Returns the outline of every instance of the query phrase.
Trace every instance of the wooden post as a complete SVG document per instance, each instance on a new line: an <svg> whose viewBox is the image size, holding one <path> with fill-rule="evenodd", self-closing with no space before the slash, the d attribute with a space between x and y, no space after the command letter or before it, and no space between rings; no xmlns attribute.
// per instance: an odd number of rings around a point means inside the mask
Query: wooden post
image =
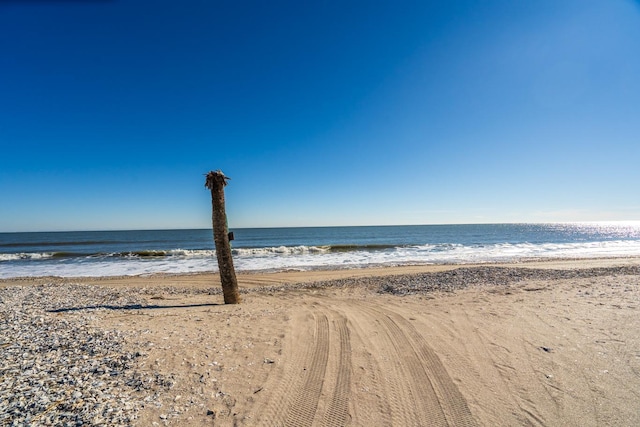
<svg viewBox="0 0 640 427"><path fill-rule="evenodd" d="M212 216L213 234L225 304L236 304L240 303L237 281L233 264L227 222L225 207L224 188L230 178L226 177L220 170L216 171L210 171L206 176L205 187L211 190L212 206Z"/></svg>

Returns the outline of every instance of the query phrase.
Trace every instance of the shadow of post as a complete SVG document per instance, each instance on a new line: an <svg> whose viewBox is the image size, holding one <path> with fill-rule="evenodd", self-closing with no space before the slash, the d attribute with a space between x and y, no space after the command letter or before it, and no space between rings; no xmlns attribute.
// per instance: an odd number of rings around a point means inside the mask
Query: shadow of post
<svg viewBox="0 0 640 427"><path fill-rule="evenodd" d="M45 310L50 313L57 313L72 312L76 311L96 309L119 310L125 310L170 309L188 308L205 307L211 307L222 306L225 304L213 303L207 303L205 304L170 305L150 305L134 304L117 306L119 305L99 305L76 307L62 308L51 310Z"/></svg>

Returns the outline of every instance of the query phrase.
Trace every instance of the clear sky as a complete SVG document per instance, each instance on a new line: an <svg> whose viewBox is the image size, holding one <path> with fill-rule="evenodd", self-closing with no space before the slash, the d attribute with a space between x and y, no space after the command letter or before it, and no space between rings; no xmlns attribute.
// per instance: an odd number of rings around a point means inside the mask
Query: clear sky
<svg viewBox="0 0 640 427"><path fill-rule="evenodd" d="M24 231L210 227L210 195L204 187L204 173L219 169L232 178L225 190L230 227L640 220L640 2L631 0L559 0L281 1L1 0L0 5L0 231Z"/></svg>

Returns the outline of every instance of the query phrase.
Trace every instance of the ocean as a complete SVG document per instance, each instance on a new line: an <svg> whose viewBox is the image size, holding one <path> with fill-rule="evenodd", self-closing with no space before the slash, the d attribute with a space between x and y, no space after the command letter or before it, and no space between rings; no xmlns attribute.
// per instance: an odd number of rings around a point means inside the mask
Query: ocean
<svg viewBox="0 0 640 427"><path fill-rule="evenodd" d="M435 225L274 228L232 228L235 237L232 247L235 268L237 272L360 268L370 266L506 262L537 259L584 258L640 256L640 222L605 222L599 223ZM0 233L0 278L39 276L60 276L65 277L143 275L158 273L181 273L214 272L218 271L211 229L187 229L183 230L155 230Z"/></svg>

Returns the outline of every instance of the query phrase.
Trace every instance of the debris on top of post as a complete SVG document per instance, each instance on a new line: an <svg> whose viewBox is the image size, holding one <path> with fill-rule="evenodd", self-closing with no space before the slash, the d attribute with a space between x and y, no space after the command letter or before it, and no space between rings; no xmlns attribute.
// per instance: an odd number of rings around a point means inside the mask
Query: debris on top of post
<svg viewBox="0 0 640 427"><path fill-rule="evenodd" d="M209 189L213 188L216 182L225 186L227 185L227 181L231 179L225 175L220 169L216 171L210 171L206 176L205 187Z"/></svg>

